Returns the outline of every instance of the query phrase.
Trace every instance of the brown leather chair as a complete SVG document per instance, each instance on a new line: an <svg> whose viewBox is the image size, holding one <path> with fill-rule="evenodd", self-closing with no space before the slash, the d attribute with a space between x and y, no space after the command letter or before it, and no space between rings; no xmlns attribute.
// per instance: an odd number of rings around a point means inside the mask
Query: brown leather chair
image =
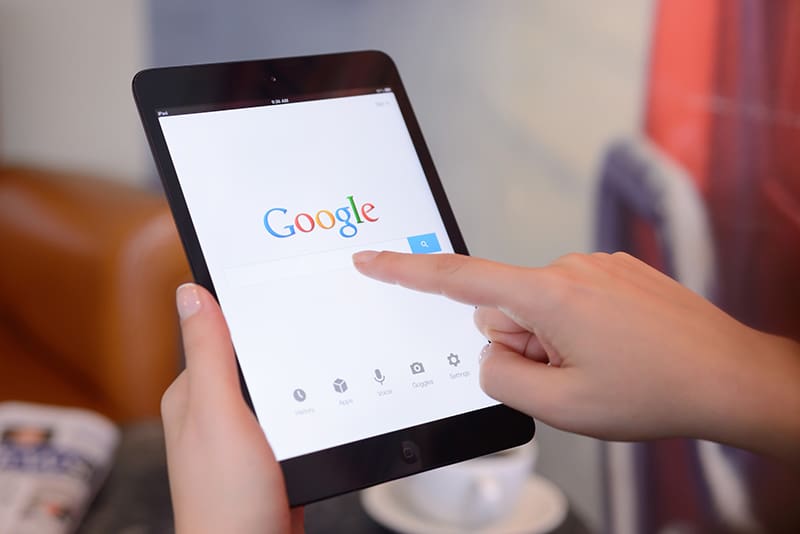
<svg viewBox="0 0 800 534"><path fill-rule="evenodd" d="M180 358L178 327L174 303L174 288L191 276L165 201L161 197L123 184L80 176L0 166L0 400L21 400L90 408L121 422L158 415L160 396L179 370Z"/></svg>

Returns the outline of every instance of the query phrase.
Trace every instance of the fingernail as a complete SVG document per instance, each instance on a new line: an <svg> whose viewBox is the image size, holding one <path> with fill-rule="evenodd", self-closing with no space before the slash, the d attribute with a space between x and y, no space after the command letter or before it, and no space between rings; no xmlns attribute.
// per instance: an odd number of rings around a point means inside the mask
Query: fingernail
<svg viewBox="0 0 800 534"><path fill-rule="evenodd" d="M488 356L490 352L491 345L491 341L490 343L484 346L481 350L479 356L479 364L482 364Z"/></svg>
<svg viewBox="0 0 800 534"><path fill-rule="evenodd" d="M191 283L187 283L178 287L176 294L176 298L178 313L181 320L185 320L195 314L201 308L201 300L196 285Z"/></svg>
<svg viewBox="0 0 800 534"><path fill-rule="evenodd" d="M352 259L355 264L362 264L367 263L376 257L379 253L378 251L366 250L368 251L363 251L353 254Z"/></svg>

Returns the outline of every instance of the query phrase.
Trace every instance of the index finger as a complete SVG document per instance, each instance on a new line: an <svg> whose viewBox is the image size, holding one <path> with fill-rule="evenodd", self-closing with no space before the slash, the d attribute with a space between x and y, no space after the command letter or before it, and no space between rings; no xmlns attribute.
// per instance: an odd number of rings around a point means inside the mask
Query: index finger
<svg viewBox="0 0 800 534"><path fill-rule="evenodd" d="M526 287L535 293L540 282L537 269L530 269L457 254L409 254L389 252L364 251L354 254L353 261L356 269L363 274L374 279L429 293L440 294L454 300L472 305L505 307L518 309L526 304L522 289Z"/></svg>

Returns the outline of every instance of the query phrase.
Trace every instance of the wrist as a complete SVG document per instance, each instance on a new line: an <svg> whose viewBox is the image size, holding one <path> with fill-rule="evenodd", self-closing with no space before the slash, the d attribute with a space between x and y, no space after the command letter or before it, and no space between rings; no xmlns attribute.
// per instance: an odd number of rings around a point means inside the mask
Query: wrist
<svg viewBox="0 0 800 534"><path fill-rule="evenodd" d="M748 328L734 354L729 353L721 356L717 375L712 379L715 383L710 387L710 401L704 424L698 431L699 437L747 449L800 466L800 344L789 339L760 332Z"/></svg>

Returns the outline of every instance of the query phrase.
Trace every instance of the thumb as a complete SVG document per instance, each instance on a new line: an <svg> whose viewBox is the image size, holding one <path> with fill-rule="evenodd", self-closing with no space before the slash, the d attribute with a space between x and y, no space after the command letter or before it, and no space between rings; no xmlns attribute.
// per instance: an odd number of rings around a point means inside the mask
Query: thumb
<svg viewBox="0 0 800 534"><path fill-rule="evenodd" d="M568 369L549 366L545 363L527 358L500 343L495 342L486 346L481 353L480 382L481 388L491 397L513 408L546 422L558 419L559 410L566 410L565 402L567 399Z"/></svg>
<svg viewBox="0 0 800 534"><path fill-rule="evenodd" d="M238 372L228 328L218 304L211 294L204 288L196 284L189 283L180 286L176 293L177 306L180 318L187 373L189 381L189 396L199 402L205 399L211 402L227 402L231 400L241 402L241 393Z"/></svg>

